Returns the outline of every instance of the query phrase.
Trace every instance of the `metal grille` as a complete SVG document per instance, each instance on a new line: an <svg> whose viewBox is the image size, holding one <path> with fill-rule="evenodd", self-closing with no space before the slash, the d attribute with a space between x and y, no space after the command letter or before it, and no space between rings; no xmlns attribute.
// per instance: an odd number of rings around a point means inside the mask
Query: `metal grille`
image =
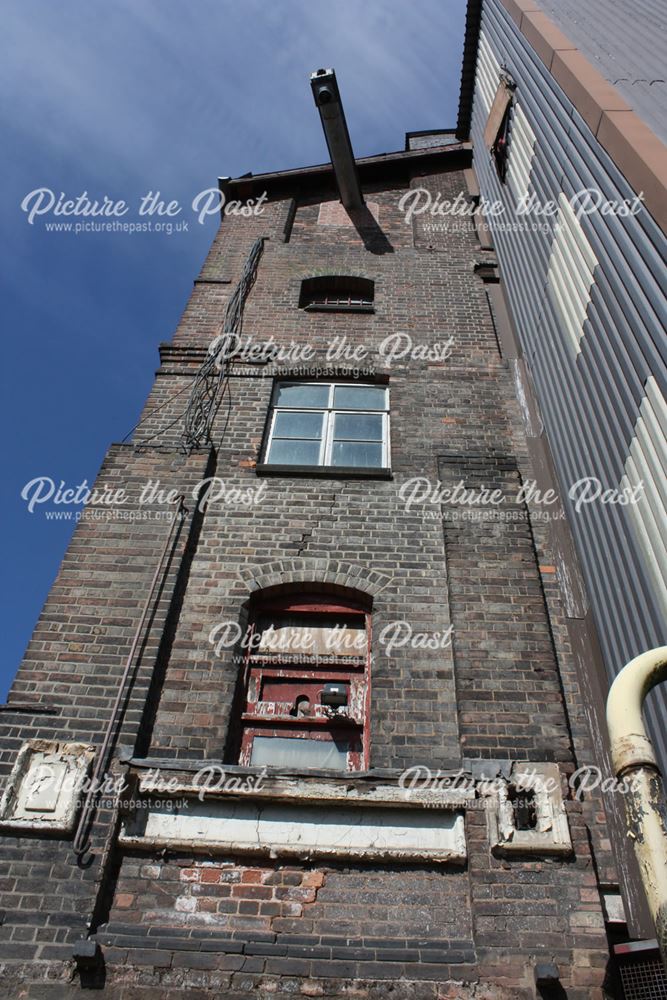
<svg viewBox="0 0 667 1000"><path fill-rule="evenodd" d="M329 295L314 293L309 299L305 308L317 306L323 308L340 308L371 307L373 304L372 300L368 298L356 297L352 295L340 294Z"/></svg>
<svg viewBox="0 0 667 1000"><path fill-rule="evenodd" d="M625 1000L667 1000L667 974L658 954L618 963Z"/></svg>
<svg viewBox="0 0 667 1000"><path fill-rule="evenodd" d="M321 275L302 280L299 307L308 310L372 310L374 299L374 282L370 279L358 276L340 275Z"/></svg>

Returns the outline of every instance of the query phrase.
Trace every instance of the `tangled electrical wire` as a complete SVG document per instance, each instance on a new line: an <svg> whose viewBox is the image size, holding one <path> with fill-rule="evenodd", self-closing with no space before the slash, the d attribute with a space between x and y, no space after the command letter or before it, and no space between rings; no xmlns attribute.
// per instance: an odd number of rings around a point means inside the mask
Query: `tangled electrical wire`
<svg viewBox="0 0 667 1000"><path fill-rule="evenodd" d="M227 305L221 334L212 344L207 357L196 374L183 417L183 445L187 453L200 446L211 443L211 430L227 386L232 352L226 348L237 338L241 331L245 302L256 278L258 264L263 250L264 238L258 238L254 243L245 262L241 277Z"/></svg>

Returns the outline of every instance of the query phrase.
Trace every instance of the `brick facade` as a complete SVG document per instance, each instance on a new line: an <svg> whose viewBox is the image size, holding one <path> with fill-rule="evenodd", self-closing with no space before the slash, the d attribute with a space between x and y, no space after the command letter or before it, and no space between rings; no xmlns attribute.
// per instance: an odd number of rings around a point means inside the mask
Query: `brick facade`
<svg viewBox="0 0 667 1000"><path fill-rule="evenodd" d="M239 650L217 650L208 637L219 622L246 622L251 595L313 589L318 593L364 595L372 605L371 773L391 780L413 765L472 775L507 770L514 760L559 764L574 854L497 857L490 851L484 808L466 808L466 865L249 858L239 854L124 848L116 836L125 805L104 795L95 812L87 855L77 859L70 840L4 833L0 944L6 982L27 998L73 996L103 974L71 959L75 942L90 935L104 954L104 994L112 999L295 995L418 998L533 998L535 961L554 961L568 998L601 997L609 958L596 875L612 880L602 807L594 797L576 801L565 779L591 755L560 590L550 573L549 533L522 502L503 501L507 517L488 523L453 505L406 505L401 489L410 478L500 488L511 498L533 474L508 364L501 352L485 286L474 267L489 260L468 220L438 227L424 214L406 225L398 200L410 188L423 187L452 200L463 190L468 153L459 146L388 163L386 174L363 183L376 220L360 230L342 220L328 176L302 189L297 178L273 187L261 216L224 219L172 341L161 348L162 363L132 444L112 445L97 482L127 489L127 515L80 521L2 714L2 769L8 775L20 746L28 739L68 739L100 745L152 576L171 526L159 501L139 503L147 481L184 493L186 508L139 644L113 745L111 771L132 776L142 759L191 770L204 761L226 761L234 772L230 728L238 704ZM254 239L266 238L259 269L245 306L242 337L313 346L311 366L336 369L331 378L347 378L350 368L372 369L361 381L388 380L391 396L391 478L257 474L276 366L236 361L215 421L212 447L182 454L182 417L192 378L205 357ZM301 280L319 274L359 275L375 281L375 313L309 312L298 309ZM379 345L395 332L409 333L415 346L453 340L448 359L402 358L388 365ZM384 627L398 620L429 636L453 628L453 641L438 648L387 648L378 641ZM214 475L224 481L228 499L199 504L195 484ZM341 338L367 352L363 360L327 359L332 341ZM261 501L251 505L238 498L261 487Z"/></svg>

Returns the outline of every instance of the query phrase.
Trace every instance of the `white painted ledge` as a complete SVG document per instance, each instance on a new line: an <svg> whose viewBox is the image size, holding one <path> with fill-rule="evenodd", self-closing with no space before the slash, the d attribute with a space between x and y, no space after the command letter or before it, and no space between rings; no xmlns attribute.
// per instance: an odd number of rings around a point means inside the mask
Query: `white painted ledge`
<svg viewBox="0 0 667 1000"><path fill-rule="evenodd" d="M464 863L467 857L463 814L454 811L417 808L352 805L348 806L307 803L224 800L201 801L192 797L178 803L156 801L138 809L122 825L119 842L127 847L149 849L165 847L192 850L223 850L227 852L291 858L355 858L404 862Z"/></svg>

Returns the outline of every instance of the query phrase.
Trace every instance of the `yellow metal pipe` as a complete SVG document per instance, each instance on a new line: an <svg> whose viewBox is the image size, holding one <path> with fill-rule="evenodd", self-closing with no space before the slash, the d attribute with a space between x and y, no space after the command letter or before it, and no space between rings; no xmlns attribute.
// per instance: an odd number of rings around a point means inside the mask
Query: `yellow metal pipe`
<svg viewBox="0 0 667 1000"><path fill-rule="evenodd" d="M662 778L653 747L645 729L642 714L643 703L651 689L667 679L667 645L646 652L629 662L614 680L607 699L607 721L611 744L611 755L615 774L628 790L625 796L628 834L632 840L663 961L667 969L667 809Z"/></svg>

